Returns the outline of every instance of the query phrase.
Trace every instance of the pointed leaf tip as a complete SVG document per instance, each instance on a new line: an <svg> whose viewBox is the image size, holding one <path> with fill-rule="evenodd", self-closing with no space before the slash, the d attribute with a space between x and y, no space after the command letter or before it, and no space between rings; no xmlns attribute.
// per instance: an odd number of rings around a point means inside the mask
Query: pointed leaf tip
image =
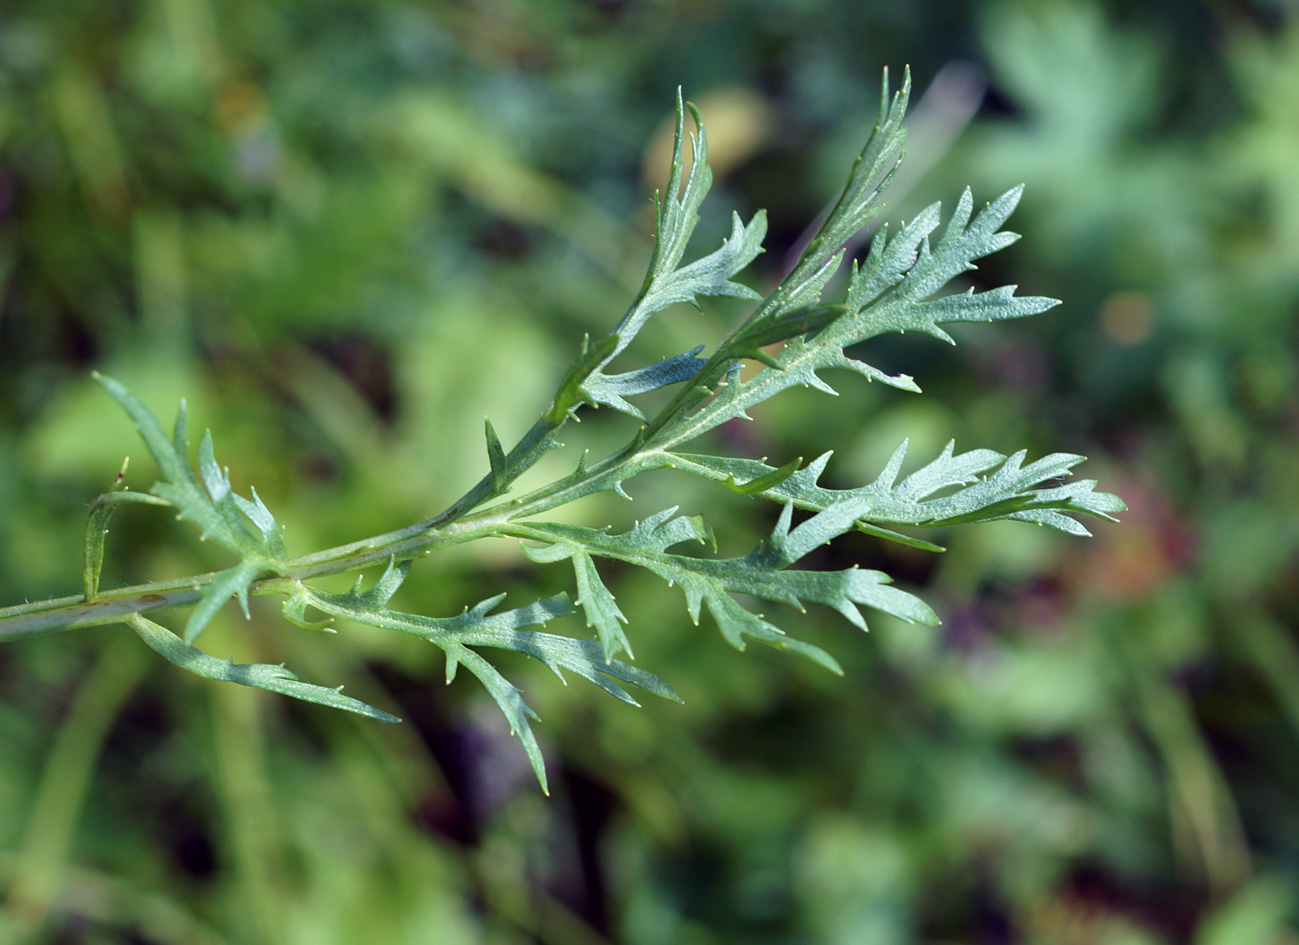
<svg viewBox="0 0 1299 945"><path fill-rule="evenodd" d="M485 435L489 460L490 474L494 491L499 492L503 490L508 481L508 472L506 466L506 455L502 444L489 419L484 416Z"/></svg>
<svg viewBox="0 0 1299 945"><path fill-rule="evenodd" d="M233 660L216 658L190 645L164 627L138 614L125 616L124 621L153 649L178 667L207 678L266 690L328 707L341 709L382 721L400 723L400 718L355 699L341 695L339 689L307 683L280 664L235 664Z"/></svg>

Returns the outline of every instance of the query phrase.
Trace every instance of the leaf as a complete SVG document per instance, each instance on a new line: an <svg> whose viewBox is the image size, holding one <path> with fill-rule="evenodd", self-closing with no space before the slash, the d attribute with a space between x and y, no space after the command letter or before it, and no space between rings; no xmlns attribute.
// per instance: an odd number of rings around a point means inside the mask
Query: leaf
<svg viewBox="0 0 1299 945"><path fill-rule="evenodd" d="M839 268L843 258L843 246L882 211L881 197L901 163L906 132L902 125L909 101L911 83L909 68L904 71L902 88L890 96L888 70L884 70L877 121L862 151L855 160L846 183L833 207L806 248L792 272L762 302L740 329L741 334L766 325L774 325L798 309L815 309L825 286ZM793 337L785 333L781 338Z"/></svg>
<svg viewBox="0 0 1299 945"><path fill-rule="evenodd" d="M551 406L547 412L545 419L552 427L561 424L580 403L592 401L583 386L587 379L612 356L619 343L619 335L615 333L592 343L588 336L584 336L581 350L578 357L569 368L560 384Z"/></svg>
<svg viewBox="0 0 1299 945"><path fill-rule="evenodd" d="M674 147L666 190L661 196L656 194L657 218L654 248L646 281L669 274L677 268L698 220L698 209L711 186L712 173L707 161L707 134L698 112L693 104L683 103L682 90L678 87L676 110L677 117L674 138ZM689 136L692 155L691 171L683 187L684 163L683 152L685 140L684 116L688 106L698 134Z"/></svg>
<svg viewBox="0 0 1299 945"><path fill-rule="evenodd" d="M670 688L655 676L617 660L606 662L597 641L583 641L524 629L572 613L567 596L563 594L510 610L493 613L505 594L485 600L454 617L438 618L391 611L383 606L390 588L409 570L409 562L390 567L378 584L364 595L355 589L344 594L327 594L307 588L310 605L327 614L386 629L409 633L443 647L448 641L470 646L488 646L515 650L540 659L559 675L559 669L571 669L625 701L634 703L630 696L610 683L610 679L620 680L675 700Z"/></svg>
<svg viewBox="0 0 1299 945"><path fill-rule="evenodd" d="M585 389L588 396L595 403L610 406L644 421L645 415L624 398L659 389L691 379L707 361L696 356L703 350L704 346L700 345L690 351L661 361L647 367L616 375L593 374L586 382Z"/></svg>
<svg viewBox="0 0 1299 945"><path fill-rule="evenodd" d="M697 626L700 611L699 602L705 601L725 640L736 649L742 651L746 648L746 637L777 648L801 655L838 675L843 675L843 668L829 653L814 645L789 637L781 629L743 607L731 595L708 588L699 592L693 598L687 591L687 599L692 619Z"/></svg>
<svg viewBox="0 0 1299 945"><path fill-rule="evenodd" d="M499 493L503 491L508 483L508 473L505 453L500 440L488 418L484 418L485 433L490 470L490 476L494 493Z"/></svg>
<svg viewBox="0 0 1299 945"><path fill-rule="evenodd" d="M285 555L281 532L254 489L251 501L235 494L229 479L228 472L216 463L211 433L206 431L200 441L198 453L198 468L212 508L222 520L227 535L252 538L252 545L243 544L231 550L249 550L281 560ZM248 527L248 521L256 527L260 535L254 535ZM178 445L177 449L184 451L184 445Z"/></svg>
<svg viewBox="0 0 1299 945"><path fill-rule="evenodd" d="M171 438L166 435L157 419L139 399L115 379L96 373L95 377L134 420L141 435L165 478L151 487L153 495L178 509L178 518L189 519L201 528L202 538L211 538L241 557L240 563L220 573L205 587L201 600L186 625L185 640L192 643L226 601L235 596L247 616L247 593L252 582L262 574L284 574L286 554L281 529L253 489L251 501L234 492L227 471L216 463L211 435L206 432L199 443L197 476L189 463L185 405L182 400ZM97 583L97 569L87 565L87 588ZM89 555L97 553L91 542L103 542L88 531L87 548ZM106 512L93 526L106 525Z"/></svg>
<svg viewBox="0 0 1299 945"><path fill-rule="evenodd" d="M148 494L124 491L116 491L102 494L92 503L85 530L83 545L83 597L88 604L97 596L108 526L117 507L123 503L161 505L170 505L166 501Z"/></svg>
<svg viewBox="0 0 1299 945"><path fill-rule="evenodd" d="M942 323L1016 318L1044 312L1059 302L1045 297L1016 297L1013 285L979 293L968 292L933 298L952 278L973 268L973 260L1011 244L1018 237L999 229L1017 204L1022 188L1014 188L972 217L973 197L965 191L937 247L931 250L928 239L939 223L939 205L928 207L890 241L884 229L875 237L866 262L852 274L845 312L814 326L815 338L792 332L780 353L768 359L769 369L716 398L680 423L661 424L652 445L671 449L727 421L746 416L748 409L792 387L812 387L831 394L837 393L817 372L828 369L845 369L914 393L920 389L909 375L892 376L845 353L847 348L886 332L922 331L949 342L953 339L940 327ZM786 313L779 288L739 334L759 332L768 318L778 325ZM823 277L811 281L818 294Z"/></svg>
<svg viewBox="0 0 1299 945"><path fill-rule="evenodd" d="M730 279L760 255L767 228L766 212L758 211L747 225L733 212L731 233L719 249L681 268L680 263L699 219L698 210L711 185L712 173L707 163L707 132L695 107L683 102L678 89L677 122L672 159L666 193L656 196L656 225L654 250L639 296L613 330L619 336L605 363L624 351L651 316L675 304L688 303L699 309L699 296L728 296L757 301L763 299L760 293ZM698 133L689 137L692 151L691 171L684 184L684 114L688 106Z"/></svg>
<svg viewBox="0 0 1299 945"><path fill-rule="evenodd" d="M888 71L884 70L877 121L863 150L854 163L847 182L834 206L788 280L787 296L800 294L806 283L825 282L827 264L837 270L841 247L880 213L883 207L880 199L901 162L906 133L902 125L909 101L911 82L908 67L899 91L890 97ZM772 309L782 310L779 290L773 296ZM805 297L801 304L811 304Z"/></svg>
<svg viewBox="0 0 1299 945"><path fill-rule="evenodd" d="M908 449L904 440L874 483L854 489L830 489L816 485L831 455L824 454L803 469L761 492L764 497L819 512L833 510L840 517L852 515L859 529L912 545L915 541L880 528L881 524L938 527L998 520L1031 521L1077 535L1090 534L1073 516L1086 515L1110 521L1126 507L1119 496L1095 491L1095 480L1040 487L1045 482L1065 475L1084 458L1073 454L1053 454L1024 467L1024 451L1008 457L989 449L956 454L950 442L939 457L898 483L897 478ZM692 454L675 454L673 466L717 481L757 481L777 470L759 461Z"/></svg>
<svg viewBox="0 0 1299 945"><path fill-rule="evenodd" d="M801 465L802 458L800 457L763 475L750 479L742 484L737 482L733 476L728 476L723 484L729 489L737 494L750 495L762 493L772 489L796 473Z"/></svg>
<svg viewBox="0 0 1299 945"><path fill-rule="evenodd" d="M762 350L766 346L775 344L799 336L813 336L847 313L847 307L842 305L819 305L807 308L798 308L755 323L736 332L721 349L727 358L749 358L779 370L783 367L777 357Z"/></svg>
<svg viewBox="0 0 1299 945"><path fill-rule="evenodd" d="M856 524L856 529L862 533L882 538L921 550L937 553L946 552L946 548L920 538L883 528L877 525L859 520Z"/></svg>
<svg viewBox="0 0 1299 945"><path fill-rule="evenodd" d="M675 517L675 507L652 516L621 535L612 535L604 531L560 523L529 523L511 528L516 535L561 546L561 550L530 551L535 560L557 560L571 556L573 546L587 554L614 558L645 568L683 590L691 618L697 622L702 604L706 603L727 640L742 650L746 636L802 653L838 672L838 664L820 649L788 638L779 628L740 606L731 594L745 594L804 610L804 601L832 607L857 626L866 628L857 605L870 606L911 622L937 623L933 610L912 595L888 586L891 579L881 572L853 568L837 572L784 570L800 556L792 552L831 536L833 515L808 528L815 518L789 534L787 513L770 540L743 558L721 559L694 558L667 553L667 549L685 541L711 542L711 532L699 517ZM834 535L853 527L851 518Z"/></svg>
<svg viewBox="0 0 1299 945"><path fill-rule="evenodd" d="M520 691L501 675L499 671L480 655L459 643L447 643L448 666L463 664L479 679L505 715L510 727L510 733L518 737L523 747L544 794L549 795L548 783L543 755L529 722L540 718L523 699Z"/></svg>
<svg viewBox="0 0 1299 945"><path fill-rule="evenodd" d="M572 560L578 594L577 604L582 607L586 617L587 626L596 628L606 663L610 662L621 652L634 655L622 627L628 620L617 606L615 599L602 582L590 556L581 545L557 543L545 549L524 549L532 560L540 562L553 562L567 558Z"/></svg>
<svg viewBox="0 0 1299 945"><path fill-rule="evenodd" d="M485 501L505 493L512 482L533 466L546 453L563 445L557 439L557 432L569 416L568 412L562 412L552 420L549 410L503 458L503 465L490 471L473 488L440 514L420 524L423 529L432 530L456 520ZM491 455L492 446L489 439L489 464L494 461Z"/></svg>
<svg viewBox="0 0 1299 945"><path fill-rule="evenodd" d="M719 249L681 269L654 275L645 296L644 308L652 312L660 311L673 304L684 302L699 308L697 296L729 296L757 301L762 299L762 295L742 284L730 281L731 277L747 266L761 253L767 227L765 212L759 211L746 226L736 212L732 216L732 232Z"/></svg>
<svg viewBox="0 0 1299 945"><path fill-rule="evenodd" d="M155 417L126 387L110 377L96 373L95 377L130 415L164 476L164 481L154 485L150 492L177 507L180 517L189 519L199 526L205 538L210 538L239 554L250 553L278 560L285 555L280 534L260 502L237 504L227 475L216 465L210 435L205 434L200 446L201 482L187 460L186 413L184 401L180 406L173 436L168 438ZM251 523L244 508L258 517ZM272 522L268 532L262 529Z"/></svg>
<svg viewBox="0 0 1299 945"><path fill-rule="evenodd" d="M232 597L237 599L246 618L249 617L247 594L252 582L264 571L261 560L252 559L243 561L231 568L217 573L204 588L199 602L188 619L184 633L185 642L191 643L200 635L220 608Z"/></svg>
<svg viewBox="0 0 1299 945"><path fill-rule="evenodd" d="M210 679L258 688L337 709L342 709L385 722L400 722L399 718L360 701L341 694L341 690L308 683L281 665L263 664L236 664L229 660L218 659L190 645L165 628L139 614L130 614L122 618L151 648L180 668Z"/></svg>
<svg viewBox="0 0 1299 945"><path fill-rule="evenodd" d="M675 692L658 677L618 660L607 660L600 643L525 629L571 613L567 596L560 595L507 611L493 612L505 594L486 600L454 617L436 618L388 610L385 605L409 571L410 562L390 563L385 573L369 591L361 592L360 584L344 594L326 594L302 585L297 592L304 603L330 616L415 635L442 648L447 654L447 679L451 682L459 665L466 665L488 688L523 743L543 788L546 783L542 759L527 719L536 717L513 686L470 647L489 647L512 650L537 658L563 680L563 670L573 671L615 697L632 705L638 704L618 683L627 683L664 698L680 701Z"/></svg>
<svg viewBox="0 0 1299 945"><path fill-rule="evenodd" d="M299 584L297 589L287 597L282 606L281 611L284 618L293 624L304 629L322 631L332 633L336 632L333 626L334 620L331 616L321 620L309 620L306 615L306 608L311 605L311 598L304 585Z"/></svg>
<svg viewBox="0 0 1299 945"><path fill-rule="evenodd" d="M955 277L974 268L973 261L1017 242L1018 234L1000 230L1019 202L1023 186L1008 191L971 219L973 199L970 189L965 189L937 247L931 250L927 238L938 224L940 204L929 206L885 248L883 234L875 240L865 265L854 273L846 303L855 314L855 333L859 340L888 331L922 330L951 343L951 337L938 326L942 323L961 321L989 321L1038 314L1060 303L1056 300L1039 297L1014 297L1014 285L976 294L972 291L936 299L931 298Z"/></svg>

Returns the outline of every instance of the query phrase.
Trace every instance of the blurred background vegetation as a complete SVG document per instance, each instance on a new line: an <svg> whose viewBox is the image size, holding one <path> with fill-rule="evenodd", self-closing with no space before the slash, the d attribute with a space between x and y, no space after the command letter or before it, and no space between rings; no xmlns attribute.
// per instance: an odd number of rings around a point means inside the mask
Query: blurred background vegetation
<svg viewBox="0 0 1299 945"><path fill-rule="evenodd" d="M480 418L517 437L537 415L583 332L607 330L643 274L674 89L681 84L708 121L718 179L699 238L711 246L733 209L770 208L773 236L751 279L768 284L845 172L872 122L881 66L911 64L917 87L908 167L889 202L893 221L970 183L980 200L1028 184L1014 227L1028 237L975 273L976 285L1012 282L1066 304L1033 321L970 328L956 348L904 338L876 346L876 364L916 375L924 397L841 380L842 398L791 395L733 436L734 449L783 461L836 449L830 476L845 485L872 477L903 435L929 456L943 445L1088 453L1083 473L1124 496L1132 511L1087 541L1008 524L949 534L942 557L862 539L835 553L894 573L944 615L936 630L875 621L868 637L815 613L796 624L845 663L844 679L767 649L735 654L653 577L612 570L639 664L668 678L686 702L627 709L586 686L562 687L535 663L508 667L541 715L554 796L544 799L488 696L465 678L446 688L435 649L355 628L324 638L282 624L270 608L214 624L204 644L218 655L280 663L399 713L407 724L388 726L179 673L118 627L0 647L0 941L103 945L354 943L720 945L995 943L1262 945L1299 942L1299 405L1295 381L1299 264L1299 12L1286 0L857 3L853 0L360 2L356 0L31 0L0 11L0 604L77 591L83 509L132 452L131 484L146 489L153 475L125 417L88 378L92 367L117 375L165 418L183 395L242 489L255 483L299 554L402 525L440 509L485 472ZM567 585L504 544L417 567L406 606L443 614L505 589L516 604ZM145 508L116 520L105 582L178 577L223 563L183 527ZM623 524L670 503L711 511L726 548L742 553L771 522L757 505L672 479L651 479L628 504L575 506L583 522ZM641 337L644 363L718 336L735 307L666 314ZM596 450L629 433L625 420L597 415L573 439Z"/></svg>

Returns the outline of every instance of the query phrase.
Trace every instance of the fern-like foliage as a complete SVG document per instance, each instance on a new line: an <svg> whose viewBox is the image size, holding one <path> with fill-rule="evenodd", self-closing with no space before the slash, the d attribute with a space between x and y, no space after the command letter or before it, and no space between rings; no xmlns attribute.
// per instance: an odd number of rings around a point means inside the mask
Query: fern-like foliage
<svg viewBox="0 0 1299 945"><path fill-rule="evenodd" d="M681 590L693 621L706 609L728 642L741 650L750 639L798 652L839 673L839 666L826 651L796 639L741 600L831 608L864 629L863 607L927 625L938 621L930 607L881 572L854 568L830 573L796 567L811 551L853 530L937 552L940 546L897 527L939 528L998 520L1020 520L1086 536L1080 517L1112 520L1124 503L1087 480L1056 485L1083 457L1057 453L1027 464L1023 451L1007 456L984 448L958 454L953 446L904 478L905 441L872 483L839 490L820 485L829 452L807 465L770 466L756 459L684 451L683 446L793 386L835 393L825 374L841 369L914 393L920 389L909 375L889 375L846 351L885 332L920 331L951 343L944 324L1007 319L1042 313L1057 301L1016 294L1013 285L984 292L947 291L952 281L1018 237L1002 228L1021 197L1016 188L978 210L968 189L944 226L936 203L895 232L881 226L862 261L853 260L844 299L827 303L822 291L844 262L844 245L881 211L880 197L901 161L910 77L891 95L886 72L877 122L833 209L791 273L764 297L735 278L761 251L767 223L761 211L745 224L737 214L721 247L683 265L710 181L705 128L697 112L678 98L675 144L667 191L656 197L657 227L652 258L637 297L607 336L585 339L535 426L508 452L489 421L485 426L487 474L439 516L384 535L301 557L289 557L274 518L254 492L250 500L235 493L206 433L191 466L183 403L171 434L125 386L107 377L97 378L136 424L163 477L145 494L116 489L96 500L87 526L82 596L21 606L0 613L0 640L103 623L126 623L165 658L193 672L391 721L394 716L325 687L309 684L280 666L238 665L206 655L192 643L231 597L247 612L248 594L281 594L287 621L312 630L349 622L413 634L445 651L448 683L461 665L477 676L507 717L545 789L543 757L531 726L535 714L483 653L504 648L533 656L561 677L566 670L635 705L627 686L676 700L667 683L619 658L633 656L625 615L601 577L599 561L611 559L646 569ZM446 546L488 536L521 538L527 557L540 564L567 563L573 571L577 607L591 636L582 638L535 629L575 611L566 595L501 610L503 594L446 618L403 613L387 606L416 559ZM548 511L597 492L624 492L635 476L667 467L781 506L772 533L743 557L718 558L710 524L669 507L619 532L546 521ZM100 592L99 577L108 520L119 504L166 504L235 556L228 569L180 581ZM672 306L725 295L755 301L753 311L705 358L703 345L644 366L612 371L649 319ZM558 445L557 433L576 413L603 406L637 420L624 447L543 487L506 499L520 475ZM369 589L327 594L311 584L313 577L377 567L385 571ZM194 604L181 637L144 616L150 609ZM668 404L649 416L634 399L663 388L676 388ZM739 368L746 360L762 367L746 380ZM795 508L812 513L794 526ZM685 131L688 110L696 131Z"/></svg>

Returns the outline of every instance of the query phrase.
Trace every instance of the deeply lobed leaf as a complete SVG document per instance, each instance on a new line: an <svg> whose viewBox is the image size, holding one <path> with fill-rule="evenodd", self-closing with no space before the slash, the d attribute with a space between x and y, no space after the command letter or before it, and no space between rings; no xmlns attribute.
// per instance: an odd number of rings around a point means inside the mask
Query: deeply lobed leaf
<svg viewBox="0 0 1299 945"><path fill-rule="evenodd" d="M565 594L506 611L494 612L505 594L484 601L454 617L438 618L392 611L385 606L409 572L410 562L390 563L383 576L367 592L360 591L360 584L343 594L325 594L300 583L289 601L298 616L307 605L334 618L345 618L361 624L412 634L441 647L447 655L447 682L453 681L458 666L463 665L479 678L509 719L512 733L520 738L541 784L546 785L544 762L529 721L537 718L517 689L471 647L508 649L535 657L564 681L563 670L576 673L622 701L635 705L639 704L619 683L624 683L674 701L681 701L669 685L654 675L607 656L600 643L525 629L573 613Z"/></svg>
<svg viewBox="0 0 1299 945"><path fill-rule="evenodd" d="M1052 454L1024 467L1024 451L1008 456L986 449L955 453L953 441L930 463L898 482L908 443L902 442L874 483L854 489L830 489L817 484L832 454L826 452L804 468L759 493L764 497L821 513L833 513L861 525L897 525L939 527L999 520L1033 521L1076 535L1090 534L1074 516L1084 515L1110 521L1127 506L1114 494L1095 491L1095 480L1043 486L1045 482L1064 476L1085 457L1072 454ZM674 467L720 482L758 482L777 471L760 461L693 454L674 454Z"/></svg>
<svg viewBox="0 0 1299 945"><path fill-rule="evenodd" d="M185 402L181 403L172 435L169 439L154 414L122 384L109 377L96 373L95 377L132 418L165 478L151 487L151 493L177 509L177 518L192 520L201 530L202 539L210 538L236 554L242 559L204 586L202 597L186 624L184 635L186 643L196 639L223 605L234 596L247 616L247 595L253 581L263 574L282 574L287 555L279 525L254 491L252 501L235 494L227 472L217 464L210 432L203 435L198 452L198 476L189 462ZM97 567L87 570L88 577L93 570L97 584Z"/></svg>
<svg viewBox="0 0 1299 945"><path fill-rule="evenodd" d="M854 568L836 572L786 570L787 566L816 546L854 526L851 518L841 525L829 522L833 512L814 517L790 533L788 514L784 515L770 539L745 557L725 559L698 558L668 553L667 549L684 542L710 543L713 535L700 518L675 516L676 507L647 518L622 535L563 523L533 523L512 529L517 535L549 543L545 548L528 550L533 560L548 561L595 556L613 558L645 568L683 590L691 618L697 622L705 603L728 641L742 650L746 636L784 648L795 649L838 672L838 663L818 648L788 638L779 628L740 606L731 595L744 594L804 610L806 601L834 608L858 627L866 627L857 605L872 607L910 622L937 623L937 617L929 607L913 595L890 586L891 579L881 572Z"/></svg>

